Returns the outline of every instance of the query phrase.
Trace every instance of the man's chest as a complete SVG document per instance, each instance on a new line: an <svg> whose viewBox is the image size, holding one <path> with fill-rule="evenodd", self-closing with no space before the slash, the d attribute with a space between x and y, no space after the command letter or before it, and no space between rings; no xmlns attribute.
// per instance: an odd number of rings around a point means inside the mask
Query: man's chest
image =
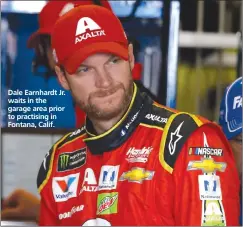
<svg viewBox="0 0 243 227"><path fill-rule="evenodd" d="M57 210L57 215L61 225L106 225L124 225L154 223L147 221L151 219L151 213L156 213L156 198L155 194L156 180L159 176L158 170L159 162L160 138L151 140L150 138L142 140L129 140L120 147L112 151L106 152L102 155L92 155L87 147L75 147L75 159L73 154L67 158L58 157L53 165L57 170L53 176L52 181L52 188ZM78 155L80 149L84 153ZM61 156L68 153L69 152L62 152ZM67 168L65 170L64 163Z"/></svg>

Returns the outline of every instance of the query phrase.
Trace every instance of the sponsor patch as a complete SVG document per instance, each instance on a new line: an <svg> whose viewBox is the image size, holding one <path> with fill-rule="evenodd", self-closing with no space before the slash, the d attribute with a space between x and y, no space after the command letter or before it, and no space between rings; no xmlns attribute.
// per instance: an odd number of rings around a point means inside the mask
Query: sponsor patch
<svg viewBox="0 0 243 227"><path fill-rule="evenodd" d="M72 174L67 176L61 177L53 177L52 181L52 185L53 195L56 202L59 202L66 201L69 199L77 196L77 189L79 178L79 173L75 173L77 174Z"/></svg>
<svg viewBox="0 0 243 227"><path fill-rule="evenodd" d="M144 117L150 120L155 121L162 123L167 123L168 118L164 118L160 116L152 114L148 114Z"/></svg>
<svg viewBox="0 0 243 227"><path fill-rule="evenodd" d="M75 136L79 134L83 131L85 130L85 126L82 127L82 128L75 130L77 131L72 132L72 135L71 133L70 138Z"/></svg>
<svg viewBox="0 0 243 227"><path fill-rule="evenodd" d="M198 178L199 183L199 187L200 199L203 200L221 200L222 198L221 188L220 181L220 177L215 175L199 175Z"/></svg>
<svg viewBox="0 0 243 227"><path fill-rule="evenodd" d="M202 158L201 161L189 161L187 169L188 171L195 170L200 170L204 172L202 173L216 173L216 171L224 172L226 168L227 164L223 162L215 162L214 159L210 158Z"/></svg>
<svg viewBox="0 0 243 227"><path fill-rule="evenodd" d="M123 173L120 178L119 181L123 181L127 180L128 182L141 183L139 184L143 183L144 180L152 180L152 179L154 175L154 171L150 171L143 169L145 168L133 167L130 171L126 172Z"/></svg>
<svg viewBox="0 0 243 227"><path fill-rule="evenodd" d="M194 115L192 115L184 113L178 113L170 116L166 125L165 126L162 138L162 145L161 150L164 151L164 156L159 158L162 160L164 159L165 163L170 166L166 169L171 172L172 172L178 156L187 140L194 131L199 127L197 119ZM162 154L161 151L160 154Z"/></svg>
<svg viewBox="0 0 243 227"><path fill-rule="evenodd" d="M126 129L128 130L131 125L136 119L140 111L141 110L137 111L131 119L125 126Z"/></svg>
<svg viewBox="0 0 243 227"><path fill-rule="evenodd" d="M131 163L139 162L142 163L146 163L148 160L148 158L150 154L153 149L152 147L144 147L141 149L136 149L133 147L131 147L126 154L126 160Z"/></svg>
<svg viewBox="0 0 243 227"><path fill-rule="evenodd" d="M223 156L223 149L219 148L202 147L190 147L189 150L189 155L196 155L203 156L207 155L214 156Z"/></svg>
<svg viewBox="0 0 243 227"><path fill-rule="evenodd" d="M106 35L104 30L92 19L88 17L82 17L84 18L80 18L77 24L76 32L75 43L76 44L79 42L81 42L88 39L97 37L98 36L104 36Z"/></svg>
<svg viewBox="0 0 243 227"><path fill-rule="evenodd" d="M170 140L168 146L169 151L170 155L174 155L175 151L176 151L176 147L179 140L183 137L181 133L180 132L182 126L184 122L184 120L176 129L173 133L172 131L170 135Z"/></svg>
<svg viewBox="0 0 243 227"><path fill-rule="evenodd" d="M60 154L58 158L58 162L57 169L58 172L63 172L74 169L78 168L84 165L86 162L87 157L86 148L82 148L82 149L72 152L68 152Z"/></svg>
<svg viewBox="0 0 243 227"><path fill-rule="evenodd" d="M203 202L203 209L202 222L202 226L226 226L226 221L223 207L221 201L215 200L212 201L206 200L204 201Z"/></svg>
<svg viewBox="0 0 243 227"><path fill-rule="evenodd" d="M85 191L92 192L98 191L98 187L96 177L94 172L93 169L89 168L86 168L84 175L84 177L81 189L79 194L80 194Z"/></svg>
<svg viewBox="0 0 243 227"><path fill-rule="evenodd" d="M99 180L98 189L101 190L109 190L116 189L118 176L119 168L119 164L118 166L104 165L106 166L102 166L101 168Z"/></svg>
<svg viewBox="0 0 243 227"><path fill-rule="evenodd" d="M84 209L84 205L81 205L77 206L73 206L70 211L59 214L59 220L69 218L71 218L73 214L76 214L74 213L79 212L83 210Z"/></svg>
<svg viewBox="0 0 243 227"><path fill-rule="evenodd" d="M117 213L118 196L118 192L113 192L111 193L103 193L98 195L97 204L97 215L107 215Z"/></svg>

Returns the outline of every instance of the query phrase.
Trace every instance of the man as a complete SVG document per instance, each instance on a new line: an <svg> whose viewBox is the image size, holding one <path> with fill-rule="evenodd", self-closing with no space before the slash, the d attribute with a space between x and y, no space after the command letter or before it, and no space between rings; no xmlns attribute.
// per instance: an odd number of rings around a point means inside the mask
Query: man
<svg viewBox="0 0 243 227"><path fill-rule="evenodd" d="M242 177L242 77L240 77L231 84L226 90L220 106L220 114L219 123L221 126L226 136L229 141L232 148L235 159L236 160L237 168L240 178L241 181ZM242 223L242 216L241 214L240 222Z"/></svg>
<svg viewBox="0 0 243 227"><path fill-rule="evenodd" d="M34 48L37 57L36 57L33 65L35 69L39 63L45 66L49 73L49 75L55 75L54 66L55 68L55 63L53 59L51 48L50 37L52 29L57 19L68 11L73 8L75 3L86 5L92 4L100 2L106 9L112 10L110 6L108 1L104 0L100 1L85 0L87 1L49 1L43 8L39 15L39 24L40 28L34 33L30 37L27 44L28 48ZM11 220L15 219L22 220L27 220L35 222L38 222L39 218L39 198L32 194L26 191L21 189L17 189L6 198L4 199L3 204L3 208L1 214L2 219L6 219ZM133 70L133 77L136 81L138 86L143 90L147 92L151 97L155 98L151 92L147 89L139 82L141 76L142 68L142 64L136 63ZM84 123L85 119L85 113L77 106L75 106L76 126L77 128L81 127Z"/></svg>
<svg viewBox="0 0 243 227"><path fill-rule="evenodd" d="M134 66L133 46L127 42L125 33L119 20L113 13L103 7L95 6L79 6L71 10L58 20L52 32L52 46L56 64L55 70L60 84L66 89L70 91L77 104L87 114L86 125L79 130L69 133L58 141L47 154L40 168L37 181L41 197L40 220L40 225L71 225L75 226L98 225L106 226L115 225L233 225L238 225L239 205L239 181L232 152L226 139L218 126L200 117L185 113L180 113L159 105L151 100L145 93L141 93L133 82L131 72Z"/></svg>
<svg viewBox="0 0 243 227"><path fill-rule="evenodd" d="M49 72L49 74L55 74L54 67L55 67L55 63L53 59L50 40L50 36L54 25L57 19L74 7L74 4L89 5L96 4L100 4L107 9L112 10L107 0L103 0L99 1L95 0L85 0L80 1L50 1L44 6L39 15L39 29L34 33L30 37L27 44L28 48L34 48L37 57L35 58L34 68L36 64L41 64L45 66ZM3 201L2 205L1 218L5 220L26 220L35 222L39 222L39 206L40 202L38 198L34 195L26 191L21 189L17 189L6 198ZM84 123L85 119L85 114L80 108L76 106L75 108L76 120L76 126L78 127Z"/></svg>

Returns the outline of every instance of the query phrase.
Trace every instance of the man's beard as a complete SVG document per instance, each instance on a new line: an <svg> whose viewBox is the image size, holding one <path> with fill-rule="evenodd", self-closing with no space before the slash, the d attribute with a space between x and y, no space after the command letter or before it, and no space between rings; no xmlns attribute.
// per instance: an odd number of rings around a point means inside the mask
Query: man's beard
<svg viewBox="0 0 243 227"><path fill-rule="evenodd" d="M74 98L76 104L86 113L89 118L94 119L105 120L109 120L113 118L126 111L131 101L131 100L133 93L133 82L132 77L129 82L128 90L127 88L126 90L124 86L121 82L108 90L101 90L91 94L88 99L88 103L86 104L82 101L79 99L73 94L73 98ZM111 95L121 89L123 90L123 94L121 98L119 98L123 101L118 105L114 106L113 110L111 111L107 111L104 109L102 109L96 105L92 103L92 99L95 98L99 97L102 103L102 97L107 97L105 96Z"/></svg>

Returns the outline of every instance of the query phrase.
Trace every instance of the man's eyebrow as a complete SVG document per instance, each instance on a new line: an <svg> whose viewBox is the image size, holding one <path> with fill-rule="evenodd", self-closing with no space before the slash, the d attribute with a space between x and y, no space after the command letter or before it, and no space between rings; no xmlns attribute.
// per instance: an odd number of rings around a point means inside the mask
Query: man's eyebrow
<svg viewBox="0 0 243 227"><path fill-rule="evenodd" d="M88 65L84 64L80 64L78 68L83 67L91 67Z"/></svg>
<svg viewBox="0 0 243 227"><path fill-rule="evenodd" d="M115 57L119 58L117 55L113 54L111 54L107 61L106 62L106 63L110 61L111 59Z"/></svg>
<svg viewBox="0 0 243 227"><path fill-rule="evenodd" d="M112 58L116 57L120 58L119 57L113 54L110 54L110 56L106 62L105 63L109 62ZM82 64L84 63L80 64L78 68L85 67L93 67L87 64Z"/></svg>
<svg viewBox="0 0 243 227"><path fill-rule="evenodd" d="M110 59L114 57L118 57L114 54L110 54L109 60Z"/></svg>

